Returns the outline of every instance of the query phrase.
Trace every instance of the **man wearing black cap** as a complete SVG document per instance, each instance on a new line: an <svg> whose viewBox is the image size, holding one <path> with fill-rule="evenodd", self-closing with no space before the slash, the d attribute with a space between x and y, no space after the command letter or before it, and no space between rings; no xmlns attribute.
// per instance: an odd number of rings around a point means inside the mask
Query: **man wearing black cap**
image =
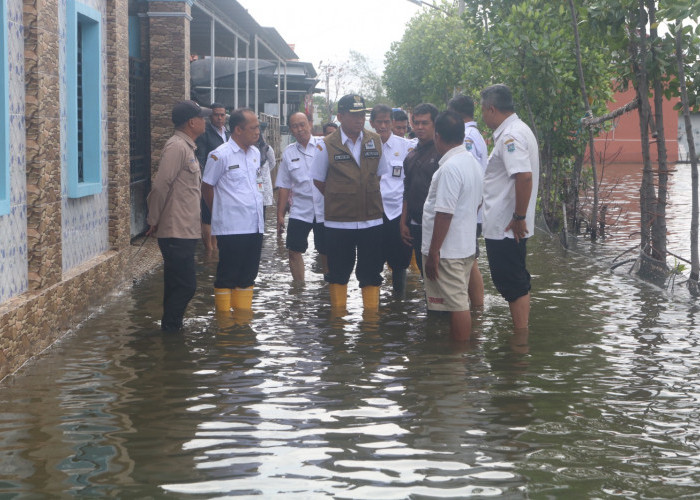
<svg viewBox="0 0 700 500"><path fill-rule="evenodd" d="M377 311L379 302L379 287L382 281L381 273L383 266L382 236L383 208L380 187L380 177L389 173L389 168L382 154L381 139L379 135L364 129L366 109L364 99L358 95L350 94L342 97L338 103L338 119L341 125L339 130L332 133L316 146L319 152L315 155L311 170L315 185L324 195L324 207L331 302L332 307L339 311L345 309L347 294L347 285L357 257L356 277L362 290L364 309L368 311Z"/></svg>
<svg viewBox="0 0 700 500"><path fill-rule="evenodd" d="M201 170L195 153L197 137L204 132L206 124L205 118L211 115L211 109L201 107L193 101L181 101L172 108L172 120L176 130L174 134L166 143L162 151L158 170L147 200L149 229L146 234L156 236L164 261L164 293L161 329L167 331L176 331L181 328L185 310L196 289L194 254L196 244L201 235L200 214Z"/></svg>

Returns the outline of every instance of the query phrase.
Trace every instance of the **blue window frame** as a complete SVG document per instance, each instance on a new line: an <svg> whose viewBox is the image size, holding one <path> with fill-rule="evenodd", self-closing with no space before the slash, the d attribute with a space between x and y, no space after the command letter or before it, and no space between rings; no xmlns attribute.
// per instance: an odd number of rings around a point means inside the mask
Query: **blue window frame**
<svg viewBox="0 0 700 500"><path fill-rule="evenodd" d="M7 25L8 25L6 0L0 0L0 40L4 48L0 53L0 106L2 106L0 116L0 215L5 215L10 213L10 143L9 138L10 132L9 87L8 48L8 40Z"/></svg>
<svg viewBox="0 0 700 500"><path fill-rule="evenodd" d="M102 161L101 154L102 144L101 101L102 88L101 47L101 14L96 10L73 0L69 0L67 16L67 68L68 164L68 194L72 199L99 193L102 189Z"/></svg>

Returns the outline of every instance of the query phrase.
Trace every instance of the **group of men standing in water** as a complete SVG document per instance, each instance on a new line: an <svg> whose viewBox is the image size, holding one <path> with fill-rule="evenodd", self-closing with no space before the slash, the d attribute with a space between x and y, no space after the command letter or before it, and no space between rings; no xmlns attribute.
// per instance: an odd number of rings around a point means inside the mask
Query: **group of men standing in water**
<svg viewBox="0 0 700 500"><path fill-rule="evenodd" d="M278 190L277 231L286 234L290 270L295 281L304 281L303 253L307 250L309 233L313 231L315 248L321 255L324 277L328 283L332 310L341 315L345 310L348 284L353 268L360 286L365 311L377 311L384 264L391 268L393 297L399 301L405 296L406 272L414 253L424 281L428 310L450 311L452 338L463 340L469 337L471 325L470 307L483 307L483 282L477 261L482 222L492 280L501 295L508 301L515 329L528 328L530 277L525 266L526 241L533 231L539 162L535 136L516 114L509 88L495 84L481 93L481 113L484 123L494 131L492 153L487 158L486 143L475 125L473 100L465 96L456 96L442 114L433 104L416 105L410 118L415 139L405 139L409 116L382 104L367 110L363 97L351 93L338 101L337 116L340 126L323 138L311 136L311 126L304 113L292 113L287 122L295 141L283 151L276 182ZM254 183L261 156L255 146L259 132L257 117L250 109L234 110L230 120L231 138L208 155L201 185L203 198L212 215L212 232L218 239L219 257L215 287L216 309L222 311L251 309L253 283L258 273L263 231L261 188ZM149 233L170 241L174 237L159 230L159 217L168 212L168 189L182 180L171 172L166 181L159 182L160 173L189 167L189 159L169 167L162 162L149 199ZM178 321L165 319L179 315L179 326L185 311L180 298L174 315L168 301L179 281L172 276L191 266L169 265L169 255L163 250L166 269L163 329L176 329ZM191 109L194 126L193 135L198 130L200 114ZM366 112L375 133L365 128ZM186 295L194 292L188 277Z"/></svg>

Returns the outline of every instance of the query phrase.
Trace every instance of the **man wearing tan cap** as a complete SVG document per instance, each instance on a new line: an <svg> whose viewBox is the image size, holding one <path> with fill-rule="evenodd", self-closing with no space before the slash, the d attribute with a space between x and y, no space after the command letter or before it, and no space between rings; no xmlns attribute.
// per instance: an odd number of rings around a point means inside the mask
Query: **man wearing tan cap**
<svg viewBox="0 0 700 500"><path fill-rule="evenodd" d="M205 130L206 124L205 118L211 115L211 109L201 107L193 101L181 101L172 108L172 119L176 132L166 143L162 151L158 170L147 200L149 229L146 234L156 236L164 261L164 293L161 329L165 331L176 331L181 329L185 310L196 290L196 279L194 259L195 246L201 235L200 214L200 197L201 175L200 166L195 154L196 140Z"/></svg>

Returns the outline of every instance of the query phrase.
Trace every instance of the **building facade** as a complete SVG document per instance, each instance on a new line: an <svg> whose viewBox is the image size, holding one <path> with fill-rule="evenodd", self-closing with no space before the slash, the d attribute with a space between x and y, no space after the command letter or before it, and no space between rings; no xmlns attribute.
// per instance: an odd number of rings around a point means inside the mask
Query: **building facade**
<svg viewBox="0 0 700 500"><path fill-rule="evenodd" d="M0 0L0 36L3 48L0 59L0 379L58 339L67 330L80 321L120 283L132 277L130 257L135 253L130 239L145 230L145 199L164 143L173 131L170 115L173 104L190 96L191 30L194 26L201 52L206 52L204 29L211 28L209 48L217 47L222 55L232 57L277 57L278 73L284 58L297 57L273 29L260 27L234 0ZM256 76L246 78L246 94L255 95ZM232 54L230 47L242 47Z"/></svg>

